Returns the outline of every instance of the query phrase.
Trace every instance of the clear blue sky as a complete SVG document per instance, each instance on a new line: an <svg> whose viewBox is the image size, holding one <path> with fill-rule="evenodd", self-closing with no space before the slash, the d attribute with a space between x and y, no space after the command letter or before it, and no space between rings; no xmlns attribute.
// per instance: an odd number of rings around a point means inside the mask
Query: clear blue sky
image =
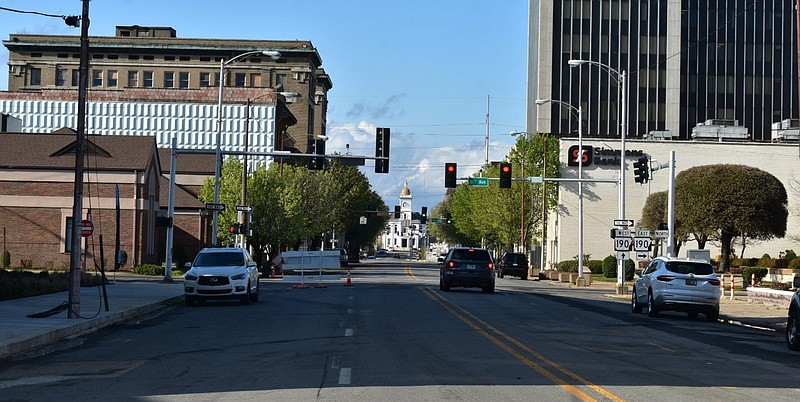
<svg viewBox="0 0 800 402"><path fill-rule="evenodd" d="M395 1L373 0L294 0L281 2L230 0L220 2L188 0L92 0L90 4L90 36L113 36L117 25L171 26L176 29L178 37L277 40L310 40L317 49L334 84L329 96L327 152L345 152L345 144L350 144L350 153L374 156L374 127L390 127L392 132L390 174L374 174L371 160L363 169L375 189L392 209L406 180L414 198L414 211L425 205L431 208L443 199L444 162L458 162L460 177L473 173L484 163L487 103L489 97L490 160L502 160L516 139L508 132L525 129L528 0L409 0ZM67 27L61 19L0 11L0 25L3 29L3 39L14 33L80 35L79 29ZM81 15L81 0L44 0L29 2L0 0L0 6L59 15ZM0 90L7 90L7 68L0 76ZM3 46L0 61L7 66L8 54Z"/></svg>

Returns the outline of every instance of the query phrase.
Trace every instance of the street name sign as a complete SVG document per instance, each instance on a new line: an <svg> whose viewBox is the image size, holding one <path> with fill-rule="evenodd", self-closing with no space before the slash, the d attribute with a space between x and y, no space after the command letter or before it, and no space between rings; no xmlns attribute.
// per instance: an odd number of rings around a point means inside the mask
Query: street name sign
<svg viewBox="0 0 800 402"><path fill-rule="evenodd" d="M431 218L431 222L435 223L439 223L443 222L443 219L441 218Z"/></svg>
<svg viewBox="0 0 800 402"><path fill-rule="evenodd" d="M218 211L223 212L226 208L225 204L219 203L208 203L204 205L206 210L214 211Z"/></svg>
<svg viewBox="0 0 800 402"><path fill-rule="evenodd" d="M614 220L614 226L629 227L634 225L634 221L633 220L625 219L617 219L619 220Z"/></svg>
<svg viewBox="0 0 800 402"><path fill-rule="evenodd" d="M669 237L669 231L667 230L656 230L655 232L655 236L661 238L665 238Z"/></svg>
<svg viewBox="0 0 800 402"><path fill-rule="evenodd" d="M650 246L652 241L650 237L635 237L633 240L633 246L634 250L638 252L641 251L649 251Z"/></svg>
<svg viewBox="0 0 800 402"><path fill-rule="evenodd" d="M468 180L468 184L469 186L482 187L488 187L489 183L489 179L484 177L469 177Z"/></svg>

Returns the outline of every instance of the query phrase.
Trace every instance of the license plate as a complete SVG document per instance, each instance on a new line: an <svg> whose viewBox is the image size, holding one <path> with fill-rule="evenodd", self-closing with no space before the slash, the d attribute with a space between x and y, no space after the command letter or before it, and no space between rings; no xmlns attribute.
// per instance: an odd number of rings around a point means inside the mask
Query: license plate
<svg viewBox="0 0 800 402"><path fill-rule="evenodd" d="M476 269L476 265L470 264L468 264L464 266L465 269L472 270Z"/></svg>
<svg viewBox="0 0 800 402"><path fill-rule="evenodd" d="M691 286L696 286L697 284L697 280L695 279L686 279L685 281L686 285Z"/></svg>

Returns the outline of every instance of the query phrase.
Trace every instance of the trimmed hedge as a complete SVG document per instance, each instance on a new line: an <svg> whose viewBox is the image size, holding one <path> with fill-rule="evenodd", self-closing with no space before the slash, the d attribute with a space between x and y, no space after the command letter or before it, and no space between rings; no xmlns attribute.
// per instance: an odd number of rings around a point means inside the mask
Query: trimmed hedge
<svg viewBox="0 0 800 402"><path fill-rule="evenodd" d="M748 287L751 282L752 276L755 275L755 281L756 285L760 284L763 279L768 273L768 269L761 267L746 267L742 269L743 283L747 285L744 287Z"/></svg>
<svg viewBox="0 0 800 402"><path fill-rule="evenodd" d="M46 271L36 272L18 270L0 270L0 300L7 300L41 295L65 291L69 291L69 272L50 272ZM102 283L102 278L98 275L88 274L84 272L81 276L81 287L97 286Z"/></svg>
<svg viewBox="0 0 800 402"><path fill-rule="evenodd" d="M602 264L602 274L607 278L616 278L617 274L617 263L616 256L610 255L603 259ZM635 264L632 260L626 260L624 265L625 269L625 280L628 281L632 280L634 278Z"/></svg>

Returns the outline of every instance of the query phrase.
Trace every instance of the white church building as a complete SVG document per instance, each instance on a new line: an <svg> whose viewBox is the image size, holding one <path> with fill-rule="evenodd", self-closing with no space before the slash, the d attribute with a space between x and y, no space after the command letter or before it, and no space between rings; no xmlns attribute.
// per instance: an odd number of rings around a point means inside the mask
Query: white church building
<svg viewBox="0 0 800 402"><path fill-rule="evenodd" d="M395 251L408 251L424 249L427 245L427 223L421 223L421 217L420 213L413 212L412 205L413 198L406 182L401 192L399 198L399 209L400 213L399 218L392 216L388 223L385 231L380 240L380 246L388 250Z"/></svg>

